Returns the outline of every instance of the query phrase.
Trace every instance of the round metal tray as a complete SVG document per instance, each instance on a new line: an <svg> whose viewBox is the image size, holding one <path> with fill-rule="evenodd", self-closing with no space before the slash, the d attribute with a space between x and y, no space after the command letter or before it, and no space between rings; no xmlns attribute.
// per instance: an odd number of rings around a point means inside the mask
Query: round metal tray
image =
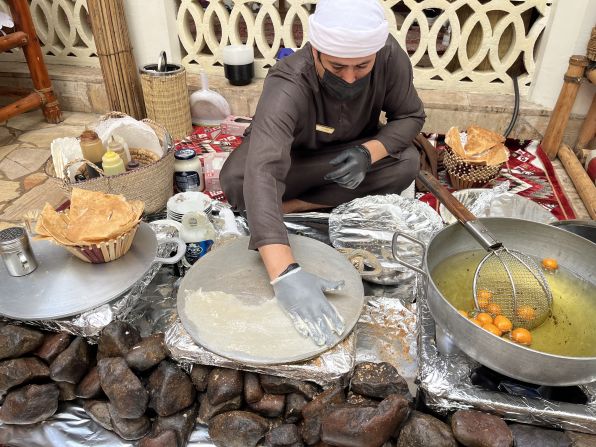
<svg viewBox="0 0 596 447"><path fill-rule="evenodd" d="M111 301L133 286L149 269L156 258L158 244L155 233L147 223L141 223L135 237L132 247L126 255L114 261L103 264L92 264L81 261L61 247L49 241L31 241L32 249L38 262L38 268L29 275L18 277L9 276L4 265L0 265L0 282L2 286L2 297L0 301L0 314L14 319L27 320L40 320L61 318L79 314Z"/></svg>
<svg viewBox="0 0 596 447"><path fill-rule="evenodd" d="M291 319L281 312L277 321L271 321L266 318L248 320L242 313L237 313L232 317L224 319L225 328L215 327L211 321L202 321L198 314L201 310L192 312L187 304L187 296L197 290L208 292L218 291L233 295L244 305L260 305L275 298L267 274L258 252L248 249L249 237L242 237L223 246L201 258L187 273L180 286L177 298L178 313L185 329L196 343L223 357L246 364L261 365L283 364L307 360L321 354L331 347L317 346L307 338L308 343L299 343L303 338L294 328ZM296 260L306 270L327 279L346 281L342 291L327 294L328 298L344 319L345 327L343 334L336 340L337 344L349 334L359 319L364 303L364 292L361 278L357 271L344 256L325 244L306 237L290 235L290 243ZM247 332L256 327L263 328L248 350L241 350L231 347L246 344ZM223 306L217 312L227 312Z"/></svg>

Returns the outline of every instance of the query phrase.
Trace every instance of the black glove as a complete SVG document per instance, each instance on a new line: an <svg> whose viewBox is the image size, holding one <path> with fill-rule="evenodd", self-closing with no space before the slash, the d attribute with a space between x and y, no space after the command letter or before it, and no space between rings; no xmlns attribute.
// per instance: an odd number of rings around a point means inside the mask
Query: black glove
<svg viewBox="0 0 596 447"><path fill-rule="evenodd" d="M337 169L325 175L324 179L334 181L344 188L355 189L364 179L367 172L371 165L371 155L368 149L361 145L359 145L347 149L343 151L329 163L334 166L339 166Z"/></svg>

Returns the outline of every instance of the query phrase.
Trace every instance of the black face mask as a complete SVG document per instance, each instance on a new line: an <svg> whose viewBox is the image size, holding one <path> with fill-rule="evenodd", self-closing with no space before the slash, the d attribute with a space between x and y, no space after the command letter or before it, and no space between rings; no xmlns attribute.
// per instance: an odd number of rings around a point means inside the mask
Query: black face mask
<svg viewBox="0 0 596 447"><path fill-rule="evenodd" d="M324 72L323 76L320 82L324 89L333 97L341 101L349 101L354 99L361 95L370 81L372 71L364 77L352 83L348 83L341 78L331 73L323 66ZM318 53L319 62L323 65L321 60L320 53Z"/></svg>

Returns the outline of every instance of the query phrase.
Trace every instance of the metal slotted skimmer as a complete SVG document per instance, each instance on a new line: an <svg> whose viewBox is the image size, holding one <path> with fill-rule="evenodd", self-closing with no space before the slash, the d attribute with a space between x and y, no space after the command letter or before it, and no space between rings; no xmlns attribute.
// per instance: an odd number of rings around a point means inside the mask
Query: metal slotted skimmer
<svg viewBox="0 0 596 447"><path fill-rule="evenodd" d="M509 318L515 327L522 327L532 329L542 324L550 315L552 307L552 293L541 268L533 258L521 252L505 248L502 243L496 240L486 227L428 172L422 171L418 176L425 185L447 208L488 253L479 264L475 273L473 287L475 303L478 309L486 309L490 303L495 304L494 308L500 310L500 314Z"/></svg>

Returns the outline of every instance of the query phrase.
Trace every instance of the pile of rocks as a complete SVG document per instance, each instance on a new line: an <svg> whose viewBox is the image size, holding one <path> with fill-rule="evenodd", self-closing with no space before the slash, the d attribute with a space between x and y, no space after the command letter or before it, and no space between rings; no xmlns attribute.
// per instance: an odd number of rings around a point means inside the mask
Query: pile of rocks
<svg viewBox="0 0 596 447"><path fill-rule="evenodd" d="M61 333L49 334L23 326L7 325L0 328L0 422L10 424L31 424L47 419L56 412L60 400L84 399L84 409L93 420L127 440L139 440L139 447L181 447L186 445L196 421L208 425L210 437L218 447L297 447L301 446L378 447L506 447L517 446L572 446L572 441L566 433L515 424L509 426L499 417L472 410L458 410L446 422L412 409L412 399L405 381L389 363L365 363L357 364L347 387L338 384L324 390L314 383L203 365L193 365L190 375L169 359L162 333L142 338L134 327L124 322L113 322L102 331L97 347L90 345L84 339Z"/></svg>

